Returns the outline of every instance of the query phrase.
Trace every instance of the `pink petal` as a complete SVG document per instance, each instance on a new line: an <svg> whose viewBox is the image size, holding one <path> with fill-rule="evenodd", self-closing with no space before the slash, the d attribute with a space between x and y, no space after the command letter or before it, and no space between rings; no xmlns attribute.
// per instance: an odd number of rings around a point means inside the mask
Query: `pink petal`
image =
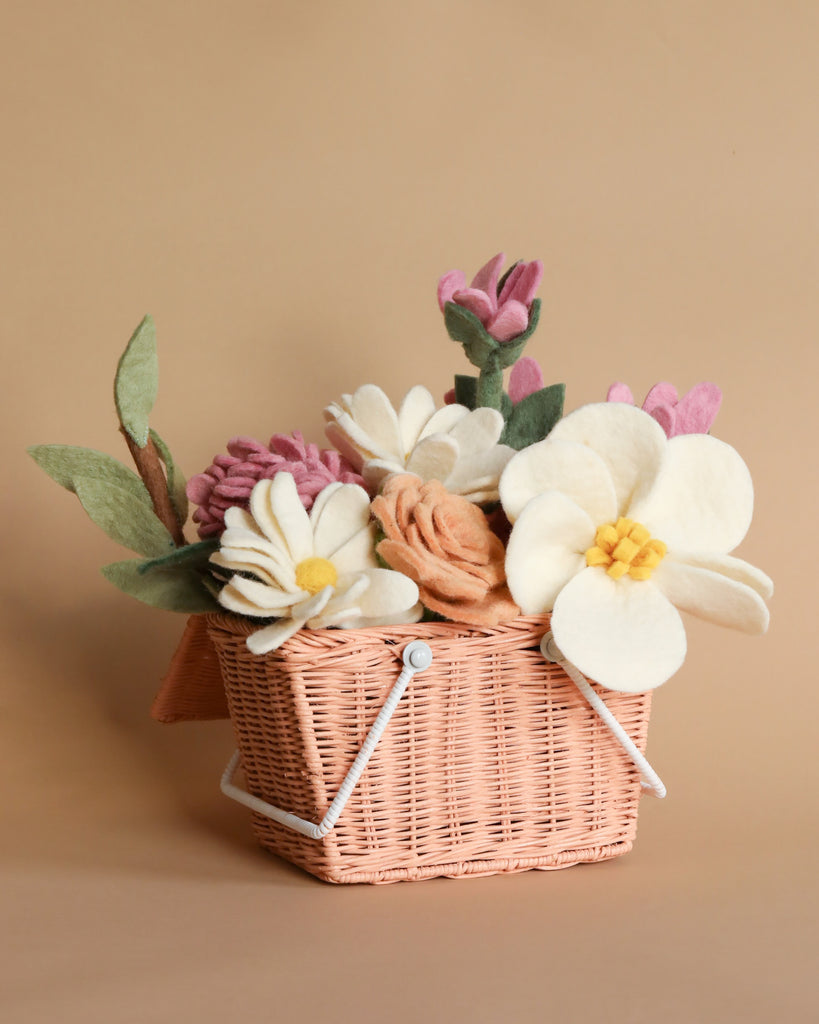
<svg viewBox="0 0 819 1024"><path fill-rule="evenodd" d="M456 393L454 387L445 393L444 398L444 403L448 405L449 404L456 404Z"/></svg>
<svg viewBox="0 0 819 1024"><path fill-rule="evenodd" d="M216 482L213 477L204 472L191 477L187 482L186 487L186 495L195 505L205 505L209 499Z"/></svg>
<svg viewBox="0 0 819 1024"><path fill-rule="evenodd" d="M453 270L440 277L438 284L438 302L442 313L447 302L451 301L455 291L466 288L466 281L465 276L461 270Z"/></svg>
<svg viewBox="0 0 819 1024"><path fill-rule="evenodd" d="M484 292L475 288L457 290L453 295L452 301L474 313L482 323L486 323L496 312L496 304L492 297Z"/></svg>
<svg viewBox="0 0 819 1024"><path fill-rule="evenodd" d="M607 402L619 402L634 405L635 401L630 388L625 383L617 382L610 386L608 390L607 397Z"/></svg>
<svg viewBox="0 0 819 1024"><path fill-rule="evenodd" d="M678 399L677 389L671 384L667 382L660 382L652 387L649 391L643 403L642 409L650 414L654 408L661 404L671 406L676 406Z"/></svg>
<svg viewBox="0 0 819 1024"><path fill-rule="evenodd" d="M498 301L502 304L507 301L516 300L528 308L533 300L543 275L543 263L539 259L526 263L519 264L507 280Z"/></svg>
<svg viewBox="0 0 819 1024"><path fill-rule="evenodd" d="M537 361L533 358L526 356L518 360L513 366L509 380L508 393L512 402L516 404L529 395L541 389L544 384L542 371Z"/></svg>
<svg viewBox="0 0 819 1024"><path fill-rule="evenodd" d="M498 341L505 342L510 340L525 331L528 325L529 315L527 308L519 302L512 300L504 304L499 310L497 314L486 326L488 333Z"/></svg>
<svg viewBox="0 0 819 1024"><path fill-rule="evenodd" d="M707 382L701 382L680 399L677 407L675 434L706 433L710 430L721 404L723 394L717 385Z"/></svg>
<svg viewBox="0 0 819 1024"><path fill-rule="evenodd" d="M243 460L254 453L267 453L266 447L257 441L251 438L243 436L236 436L228 441L226 448L231 455L239 459Z"/></svg>
<svg viewBox="0 0 819 1024"><path fill-rule="evenodd" d="M497 295L497 286L501 270L505 261L505 256L503 252L499 253L489 261L479 270L473 279L471 287L484 292L488 295L495 299Z"/></svg>
<svg viewBox="0 0 819 1024"><path fill-rule="evenodd" d="M677 418L675 406L667 404L656 404L651 410L650 415L660 424L669 439L677 432L675 427Z"/></svg>
<svg viewBox="0 0 819 1024"><path fill-rule="evenodd" d="M293 461L299 461L307 457L307 454L302 435L298 432L294 431L292 436L285 434L275 434L271 437L269 446L270 450L280 456Z"/></svg>

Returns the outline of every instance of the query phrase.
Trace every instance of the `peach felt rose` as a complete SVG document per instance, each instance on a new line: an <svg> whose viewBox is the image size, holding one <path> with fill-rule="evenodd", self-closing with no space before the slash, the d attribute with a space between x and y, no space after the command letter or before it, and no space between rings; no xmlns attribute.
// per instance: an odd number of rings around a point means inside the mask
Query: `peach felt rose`
<svg viewBox="0 0 819 1024"><path fill-rule="evenodd" d="M451 620L479 626L491 626L515 617L520 613L506 586L504 545L492 531L483 512L464 497L449 493L439 481L424 482L414 475L402 474L388 479L381 494L372 501L372 511L381 523L386 538L377 545L377 552L390 567L404 574L417 583L422 605Z"/></svg>

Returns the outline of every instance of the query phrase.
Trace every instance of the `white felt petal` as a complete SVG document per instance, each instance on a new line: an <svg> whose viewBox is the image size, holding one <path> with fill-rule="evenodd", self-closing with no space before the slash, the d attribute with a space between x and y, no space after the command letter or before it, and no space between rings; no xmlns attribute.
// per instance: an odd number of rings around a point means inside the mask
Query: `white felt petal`
<svg viewBox="0 0 819 1024"><path fill-rule="evenodd" d="M251 652L258 655L262 655L277 649L305 625L306 619L286 618L259 630L249 636L246 641L246 645Z"/></svg>
<svg viewBox="0 0 819 1024"><path fill-rule="evenodd" d="M666 557L652 575L652 581L678 609L714 623L757 635L765 632L769 622L769 611L759 594L749 586L708 569L690 565Z"/></svg>
<svg viewBox="0 0 819 1024"><path fill-rule="evenodd" d="M324 611L328 613L334 613L340 609L347 608L357 604L359 597L366 591L370 584L370 580L366 571L358 571L339 575L333 594L325 607Z"/></svg>
<svg viewBox="0 0 819 1024"><path fill-rule="evenodd" d="M445 481L452 471L458 458L458 443L446 435L438 434L427 437L416 446L407 464L407 471L416 475L425 481L434 480Z"/></svg>
<svg viewBox="0 0 819 1024"><path fill-rule="evenodd" d="M328 557L339 574L359 572L377 566L378 562L375 553L375 524L369 523L346 541L343 545L330 555L323 557Z"/></svg>
<svg viewBox="0 0 819 1024"><path fill-rule="evenodd" d="M725 555L741 542L751 522L753 507L753 487L747 465L732 447L710 435L691 434L678 436L669 441L660 473L648 494L633 503L628 516L642 523L673 552L691 550Z"/></svg>
<svg viewBox="0 0 819 1024"><path fill-rule="evenodd" d="M236 529L255 534L262 537L263 535L258 525L250 513L244 509L237 506L232 506L226 510L224 520L226 529Z"/></svg>
<svg viewBox="0 0 819 1024"><path fill-rule="evenodd" d="M652 581L636 581L626 577L615 580L599 567L588 567L570 581L557 597L551 621L555 641L565 657L589 678L610 689L632 692L641 692L659 686L678 670L683 663L686 651L685 631L678 612Z"/></svg>
<svg viewBox="0 0 819 1024"><path fill-rule="evenodd" d="M355 614L355 609L351 609L347 615L334 617L334 625L341 628L350 629L356 629L418 622L423 617L424 611L423 605L419 602L410 609L390 615L380 615L374 618L370 618L359 614Z"/></svg>
<svg viewBox="0 0 819 1024"><path fill-rule="evenodd" d="M351 464L355 470L359 470L366 459L374 457L368 438L365 444L355 444L350 436L337 421L333 420L325 426L325 435L327 439ZM350 423L353 421L348 418Z"/></svg>
<svg viewBox="0 0 819 1024"><path fill-rule="evenodd" d="M463 406L456 404L450 404L444 406L436 411L426 424L419 437L419 442L426 438L435 434L445 434L452 430L460 421L468 415L470 410Z"/></svg>
<svg viewBox="0 0 819 1024"><path fill-rule="evenodd" d="M282 615L292 607L310 596L308 592L301 590L287 591L236 575L232 579L229 585L232 590L241 595L258 608L273 616Z"/></svg>
<svg viewBox="0 0 819 1024"><path fill-rule="evenodd" d="M401 439L401 454L406 458L420 438L422 431L435 412L435 402L430 392L424 386L416 385L406 395L398 413L399 430Z"/></svg>
<svg viewBox="0 0 819 1024"><path fill-rule="evenodd" d="M576 442L555 440L550 437L516 453L504 470L499 487L501 502L508 518L514 522L532 498L547 491L557 491L569 497L587 513L596 526L616 520L618 513L618 504L611 476L603 459L592 449Z"/></svg>
<svg viewBox="0 0 819 1024"><path fill-rule="evenodd" d="M504 424L503 416L496 410L484 407L480 407L470 412L457 423L449 432L449 436L458 442L461 457L466 457L482 453L496 444L503 430Z"/></svg>
<svg viewBox="0 0 819 1024"><path fill-rule="evenodd" d="M539 614L551 610L558 595L566 584L585 567L585 551L594 543L595 525L586 513L571 499L556 491L548 491L528 503L514 525L508 542L506 558L506 572L508 585L513 598L524 614Z"/></svg>
<svg viewBox="0 0 819 1024"><path fill-rule="evenodd" d="M506 466L515 454L515 450L505 445L495 445L487 450L466 456L460 453L454 468L445 481L447 489L452 493L469 496L471 500L480 500L473 496L475 492L488 491L493 492L493 498L497 500L498 481Z"/></svg>
<svg viewBox="0 0 819 1024"><path fill-rule="evenodd" d="M570 441L586 445L598 454L607 466L614 486L619 514L625 514L630 504L640 499L650 488L659 470L668 441L663 430L653 418L641 410L622 403L599 403L581 407L558 422L549 435L549 440Z"/></svg>
<svg viewBox="0 0 819 1024"><path fill-rule="evenodd" d="M370 520L370 497L363 488L355 484L344 484L333 492L320 510L318 515L312 522L314 551L316 556L328 559L366 526Z"/></svg>
<svg viewBox="0 0 819 1024"><path fill-rule="evenodd" d="M244 616L268 618L289 615L292 603L272 609L261 606L255 599L240 592L232 581L222 588L218 596L219 603L228 610ZM241 577L234 577L235 580Z"/></svg>
<svg viewBox="0 0 819 1024"><path fill-rule="evenodd" d="M358 424L351 414L336 407L333 416L329 416L328 410L324 410L330 421L325 428L325 435L343 455L349 458L352 452L351 460L356 467L362 459L377 458L396 458L395 453L384 445L382 439L371 436Z"/></svg>
<svg viewBox="0 0 819 1024"><path fill-rule="evenodd" d="M351 406L352 416L356 423L381 449L398 457L404 455L397 414L388 398L382 389L372 384L367 384L358 388L352 397Z"/></svg>
<svg viewBox="0 0 819 1024"><path fill-rule="evenodd" d="M264 479L256 483L251 493L249 502L250 512L258 527L266 539L282 557L290 557L290 552L285 538L272 507L272 496L273 480ZM292 476L287 474L288 478L292 481Z"/></svg>
<svg viewBox="0 0 819 1024"><path fill-rule="evenodd" d="M327 485L315 497L309 513L309 518L315 535L316 524L326 503L329 499L343 484L337 481Z"/></svg>
<svg viewBox="0 0 819 1024"><path fill-rule="evenodd" d="M390 617L413 608L420 598L417 584L401 573L386 569L374 568L367 571L369 586L358 598L357 603L363 617L373 619L385 616Z"/></svg>
<svg viewBox="0 0 819 1024"><path fill-rule="evenodd" d="M270 491L270 506L293 561L296 565L303 560L314 555L313 535L309 517L299 497L294 479L291 474L280 472L272 479Z"/></svg>
<svg viewBox="0 0 819 1024"><path fill-rule="evenodd" d="M292 611L292 617L305 621L321 613L325 608L334 595L334 588L329 585L314 595L310 596L305 600L293 606Z"/></svg>
<svg viewBox="0 0 819 1024"><path fill-rule="evenodd" d="M774 591L774 583L763 571L743 560L729 555L717 555L698 552L689 552L676 552L674 556L675 560L693 566L713 571L752 588L765 600L770 599Z"/></svg>
<svg viewBox="0 0 819 1024"><path fill-rule="evenodd" d="M209 562L233 572L251 572L267 583L292 593L299 590L295 582L295 572L292 564L256 551L239 548L224 547L212 555Z"/></svg>

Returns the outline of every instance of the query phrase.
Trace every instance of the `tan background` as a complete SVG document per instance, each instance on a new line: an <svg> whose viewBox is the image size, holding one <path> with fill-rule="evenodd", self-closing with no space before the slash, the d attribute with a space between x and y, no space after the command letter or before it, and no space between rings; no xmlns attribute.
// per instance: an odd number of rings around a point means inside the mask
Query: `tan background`
<svg viewBox="0 0 819 1024"><path fill-rule="evenodd" d="M9 1024L252 1020L745 1022L816 1020L816 514L817 236L819 7L797 2L417 2L51 3L10 4L4 13L2 190L4 423L3 871L0 1003ZM318 440L323 403L369 379L397 398L415 381L441 393L466 363L442 330L434 295L437 275L456 265L471 271L502 246L510 256L545 259L542 326L530 345L551 379L568 382L567 410L601 397L616 378L642 396L655 380L719 382L727 395L714 432L740 449L757 480L756 522L740 553L776 577L772 631L760 640L691 622L689 661L656 699L649 752L670 787L665 804L644 801L638 847L620 862L557 873L359 889L330 888L255 850L245 811L221 798L216 781L232 745L227 723L162 728L147 719L148 704L183 623L111 591L96 567L123 556L21 452L26 443L69 441L127 456L115 433L110 388L115 362L133 326L150 310L159 325L162 385L153 421L189 474L201 470L234 432L261 437L298 426Z"/></svg>

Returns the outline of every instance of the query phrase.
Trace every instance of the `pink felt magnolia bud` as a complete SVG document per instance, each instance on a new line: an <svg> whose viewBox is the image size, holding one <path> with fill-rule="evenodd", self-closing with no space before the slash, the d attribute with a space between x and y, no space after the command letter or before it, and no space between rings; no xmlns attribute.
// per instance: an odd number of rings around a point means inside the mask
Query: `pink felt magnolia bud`
<svg viewBox="0 0 819 1024"><path fill-rule="evenodd" d="M669 438L685 434L708 433L717 415L722 399L722 392L716 385L708 382L701 382L679 399L675 386L667 382L660 382L650 389L641 408L653 417L662 427ZM607 401L636 404L630 389L627 385L617 382L608 389Z"/></svg>
<svg viewBox="0 0 819 1024"><path fill-rule="evenodd" d="M454 269L441 277L438 286L438 302L443 313L448 302L452 302L472 312L482 323L488 334L500 342L507 342L526 331L529 324L530 309L543 274L543 263L539 260L517 263L511 270L499 292L498 283L505 258L504 253L500 253L479 270L468 288L464 272Z"/></svg>
<svg viewBox="0 0 819 1024"><path fill-rule="evenodd" d="M198 532L201 540L219 536L225 530L224 519L225 511L233 505L248 509L251 491L259 480L272 478L282 470L293 475L299 496L306 510L310 509L317 494L329 484L335 482L365 484L347 460L334 450L320 450L314 443L307 444L299 430L290 435L275 434L267 447L248 437L236 436L227 443L228 455L216 455L207 470L192 477L187 484L186 491L190 500L199 507L193 512L193 520L199 524Z"/></svg>

